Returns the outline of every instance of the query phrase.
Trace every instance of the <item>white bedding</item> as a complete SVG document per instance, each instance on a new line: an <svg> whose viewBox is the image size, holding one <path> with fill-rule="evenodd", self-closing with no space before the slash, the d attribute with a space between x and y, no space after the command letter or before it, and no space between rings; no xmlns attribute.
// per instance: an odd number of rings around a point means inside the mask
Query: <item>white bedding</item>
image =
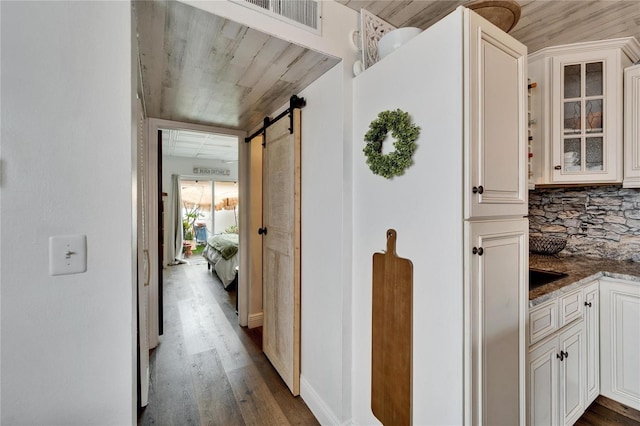
<svg viewBox="0 0 640 426"><path fill-rule="evenodd" d="M233 281L236 275L236 268L239 264L239 253L237 253L227 260L224 259L220 253L208 244L203 252L203 257L205 257L213 268L220 279L224 287L227 288Z"/></svg>

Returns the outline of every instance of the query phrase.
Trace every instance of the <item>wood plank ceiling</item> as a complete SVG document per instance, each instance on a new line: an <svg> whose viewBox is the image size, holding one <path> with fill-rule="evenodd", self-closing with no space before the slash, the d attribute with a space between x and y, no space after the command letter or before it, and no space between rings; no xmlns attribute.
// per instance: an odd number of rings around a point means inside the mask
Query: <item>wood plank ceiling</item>
<svg viewBox="0 0 640 426"><path fill-rule="evenodd" d="M331 57L260 32L177 1L135 1L134 5L137 27L145 107L149 117L250 131L267 116L286 103L291 95L298 93L339 62L337 58Z"/></svg>
<svg viewBox="0 0 640 426"><path fill-rule="evenodd" d="M136 15L145 107L150 117L250 131L262 122L263 118L285 104L290 96L299 92L336 64L339 60L276 38L177 1L134 1ZM628 36L634 36L640 40L640 0L519 0L522 10L520 21L510 34L528 46L530 53L545 47L561 44ZM460 0L337 0L343 4L358 11L364 8L397 27L416 26L425 29L467 1Z"/></svg>
<svg viewBox="0 0 640 426"><path fill-rule="evenodd" d="M600 40L628 36L633 36L640 40L640 0L517 0L521 7L521 18L510 34L527 46L530 53L549 46L585 41ZM426 29L459 6L469 2L458 0L336 0L357 11L363 8L397 27L411 26Z"/></svg>

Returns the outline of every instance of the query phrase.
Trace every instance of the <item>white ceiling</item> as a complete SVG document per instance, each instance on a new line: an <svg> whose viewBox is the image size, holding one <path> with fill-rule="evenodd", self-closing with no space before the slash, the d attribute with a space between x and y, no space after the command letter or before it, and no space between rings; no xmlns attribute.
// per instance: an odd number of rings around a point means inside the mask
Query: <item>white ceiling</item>
<svg viewBox="0 0 640 426"><path fill-rule="evenodd" d="M223 135L182 130L162 130L162 155L203 159L216 159L225 162L234 162L238 160L238 138L234 136Z"/></svg>

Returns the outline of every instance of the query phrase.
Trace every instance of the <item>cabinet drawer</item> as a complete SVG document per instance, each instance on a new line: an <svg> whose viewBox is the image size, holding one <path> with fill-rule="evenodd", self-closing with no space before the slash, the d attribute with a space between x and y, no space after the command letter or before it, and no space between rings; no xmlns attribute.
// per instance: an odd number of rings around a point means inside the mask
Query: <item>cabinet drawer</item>
<svg viewBox="0 0 640 426"><path fill-rule="evenodd" d="M555 299L551 301L541 305L530 311L529 316L529 344L531 345L541 340L555 331L559 328L558 321L558 300Z"/></svg>
<svg viewBox="0 0 640 426"><path fill-rule="evenodd" d="M559 318L559 327L563 327L565 325L578 318L582 317L583 309L583 293L581 289L566 295L559 298L560 313Z"/></svg>

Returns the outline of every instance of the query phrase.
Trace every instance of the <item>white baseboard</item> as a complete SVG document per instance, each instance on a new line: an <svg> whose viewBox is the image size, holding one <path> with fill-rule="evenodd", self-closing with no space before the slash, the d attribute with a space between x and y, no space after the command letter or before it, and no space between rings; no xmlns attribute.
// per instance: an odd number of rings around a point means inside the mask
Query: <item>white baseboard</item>
<svg viewBox="0 0 640 426"><path fill-rule="evenodd" d="M334 413L305 379L302 375L300 378L300 395L316 418L321 425L326 426L347 426L352 425L351 419L342 423Z"/></svg>
<svg viewBox="0 0 640 426"><path fill-rule="evenodd" d="M263 325L263 314L261 311L260 313L254 314L250 314L248 320L248 328L254 328L259 327Z"/></svg>

